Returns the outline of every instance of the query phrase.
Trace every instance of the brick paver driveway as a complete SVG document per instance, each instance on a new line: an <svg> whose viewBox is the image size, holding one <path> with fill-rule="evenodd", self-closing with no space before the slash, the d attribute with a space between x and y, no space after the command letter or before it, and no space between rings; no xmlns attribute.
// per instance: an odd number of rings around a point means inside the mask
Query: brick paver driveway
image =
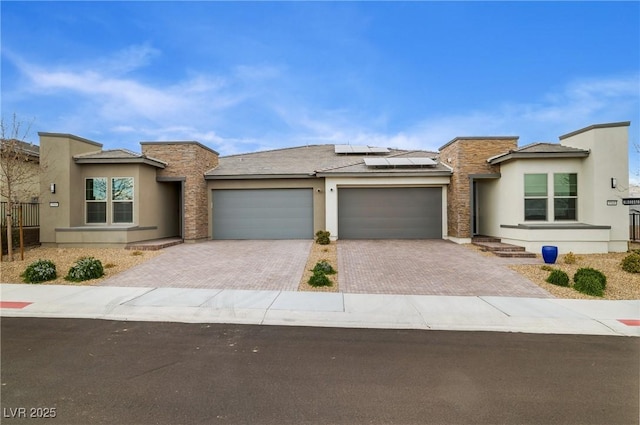
<svg viewBox="0 0 640 425"><path fill-rule="evenodd" d="M165 249L164 253L138 266L103 281L101 286L131 286L154 287L235 289L260 290L297 290L313 242L309 240L235 240L231 241L214 241L192 244L183 244Z"/></svg>
<svg viewBox="0 0 640 425"><path fill-rule="evenodd" d="M339 285L342 292L351 293L380 293L391 294L497 296L552 297L549 293L517 273L511 270L497 257L487 257L450 241L438 240L339 240L338 245L338 255Z"/></svg>

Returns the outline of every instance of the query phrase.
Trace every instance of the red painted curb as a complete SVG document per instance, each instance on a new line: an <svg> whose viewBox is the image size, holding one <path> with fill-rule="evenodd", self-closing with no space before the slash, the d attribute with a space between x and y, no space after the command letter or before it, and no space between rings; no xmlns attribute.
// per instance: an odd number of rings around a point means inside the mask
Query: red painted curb
<svg viewBox="0 0 640 425"><path fill-rule="evenodd" d="M618 321L628 326L640 326L640 319L618 319Z"/></svg>
<svg viewBox="0 0 640 425"><path fill-rule="evenodd" d="M0 308L8 308L21 309L33 303L27 302L9 301L0 301Z"/></svg>

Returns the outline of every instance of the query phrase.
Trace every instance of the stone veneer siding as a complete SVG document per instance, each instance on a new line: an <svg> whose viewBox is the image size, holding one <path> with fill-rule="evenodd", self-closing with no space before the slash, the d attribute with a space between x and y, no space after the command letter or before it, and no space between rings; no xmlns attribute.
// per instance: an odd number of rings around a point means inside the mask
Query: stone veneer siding
<svg viewBox="0 0 640 425"><path fill-rule="evenodd" d="M142 142L141 147L144 155L166 162L167 167L157 172L157 177L184 178L184 233L183 237L185 241L192 242L208 238L208 206L207 185L203 175L206 171L218 165L218 153L196 142Z"/></svg>
<svg viewBox="0 0 640 425"><path fill-rule="evenodd" d="M453 173L448 189L448 203L447 207L448 221L448 236L459 238L472 238L471 221L471 194L470 175L477 174L488 174L499 173L499 165L490 165L486 159L516 148L518 137L466 137L457 138L440 148L440 157L442 162L453 168Z"/></svg>

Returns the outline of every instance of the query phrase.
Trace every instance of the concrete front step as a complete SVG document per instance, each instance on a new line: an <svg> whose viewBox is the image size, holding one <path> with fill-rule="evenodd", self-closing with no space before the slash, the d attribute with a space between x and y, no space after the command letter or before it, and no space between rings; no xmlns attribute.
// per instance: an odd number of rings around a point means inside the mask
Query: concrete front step
<svg viewBox="0 0 640 425"><path fill-rule="evenodd" d="M517 246L500 242L473 242L473 244L480 247L486 251L497 251L514 252L525 251L524 247Z"/></svg>
<svg viewBox="0 0 640 425"><path fill-rule="evenodd" d="M161 239L146 241L132 243L125 246L125 250L148 251L152 251L159 250L165 248L183 243L183 240L180 238L167 238L165 239Z"/></svg>
<svg viewBox="0 0 640 425"><path fill-rule="evenodd" d="M502 239L493 237L485 236L474 236L472 239L472 243L479 242L483 243L486 242L501 242L501 240Z"/></svg>
<svg viewBox="0 0 640 425"><path fill-rule="evenodd" d="M498 238L482 237L477 238L473 238L472 244L473 244L479 247L484 251L489 251L500 257L523 258L535 258L536 256L534 253L526 252L524 247L503 243Z"/></svg>
<svg viewBox="0 0 640 425"><path fill-rule="evenodd" d="M501 257L516 258L536 258L536 254L524 251L490 251L497 256Z"/></svg>

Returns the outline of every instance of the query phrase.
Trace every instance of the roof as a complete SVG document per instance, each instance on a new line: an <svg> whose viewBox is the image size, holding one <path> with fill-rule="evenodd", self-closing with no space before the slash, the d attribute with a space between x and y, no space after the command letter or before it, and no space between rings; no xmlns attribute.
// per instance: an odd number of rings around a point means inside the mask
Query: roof
<svg viewBox="0 0 640 425"><path fill-rule="evenodd" d="M40 155L39 150L39 146L29 143L15 139L2 139L2 143L3 145L8 142L15 144L15 149L21 153L23 153L27 155L38 159ZM9 148L12 149L14 148Z"/></svg>
<svg viewBox="0 0 640 425"><path fill-rule="evenodd" d="M458 141L465 141L483 142L489 140L493 141L500 140L510 140L517 141L519 138L519 136L465 136L461 137L456 137L445 144L438 149L441 151L452 144Z"/></svg>
<svg viewBox="0 0 640 425"><path fill-rule="evenodd" d="M619 122L599 124L592 125L572 132L566 134L558 137L562 140L584 132L589 131L595 129L630 126L630 121L622 121L624 122Z"/></svg>
<svg viewBox="0 0 640 425"><path fill-rule="evenodd" d="M210 179L287 178L306 178L318 176L343 174L378 175L383 174L426 175L451 174L450 169L439 163L433 167L410 169L406 168L390 169L383 169L367 167L364 163L365 154L336 154L332 144L324 145L311 145L220 157L218 166L205 173L205 178ZM437 153L426 151L410 151L394 149L389 149L389 154L376 153L375 158L404 156L409 157L437 157Z"/></svg>
<svg viewBox="0 0 640 425"><path fill-rule="evenodd" d="M562 145L555 143L545 143L539 142L526 145L499 155L492 157L487 160L490 164L497 164L511 160L518 159L562 158L580 158L589 156L589 150L585 150Z"/></svg>
<svg viewBox="0 0 640 425"><path fill-rule="evenodd" d="M79 164L111 164L134 163L141 163L161 168L165 168L167 164L166 162L138 153L133 152L126 149L115 149L111 150L104 150L75 155L74 157L74 161Z"/></svg>

